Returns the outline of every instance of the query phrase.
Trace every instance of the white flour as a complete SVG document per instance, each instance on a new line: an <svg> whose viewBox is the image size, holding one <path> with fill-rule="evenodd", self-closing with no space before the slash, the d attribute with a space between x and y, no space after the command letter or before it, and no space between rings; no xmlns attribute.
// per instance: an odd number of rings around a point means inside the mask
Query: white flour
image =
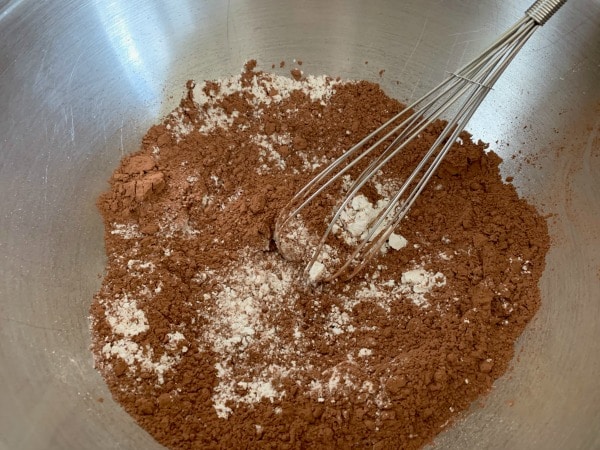
<svg viewBox="0 0 600 450"><path fill-rule="evenodd" d="M403 273L401 279L401 292L410 298L417 306L427 306L428 304L426 296L434 287L440 288L446 284L446 277L440 272L435 273L429 272L421 267L416 267L416 268Z"/></svg>
<svg viewBox="0 0 600 450"><path fill-rule="evenodd" d="M139 363L142 369L152 372L156 375L158 384L164 383L164 374L174 366L181 358L176 347L177 342L184 340L183 334L176 332L169 334L169 343L166 347L171 351L157 358L154 357L154 350L148 345L142 346L132 340L132 338L148 330L149 326L144 310L138 309L137 301L126 294L124 294L112 302L106 311L106 318L116 338L111 342L107 342L102 348L102 354L107 358L118 356L130 366L135 363ZM150 289L143 287L147 289L141 289L142 295L151 295ZM184 353L188 350L184 346L180 353Z"/></svg>
<svg viewBox="0 0 600 450"><path fill-rule="evenodd" d="M363 194L358 194L352 198L351 202L347 205L341 213L339 220L333 228L333 233L340 235L348 245L356 245L360 242L365 240L368 234L371 232L373 223L379 214L387 205L389 200L380 198L374 206Z"/></svg>
<svg viewBox="0 0 600 450"><path fill-rule="evenodd" d="M311 393L321 398L345 396L352 392L373 394L376 402L383 404L387 401L375 380L369 385L356 386L353 381L356 377L351 374L361 366L350 355L348 361L333 371L327 371L315 380L310 361L314 352L298 326L284 340L272 318L283 313L300 325L304 319L295 304L299 297L293 293L300 274L276 254L271 253L242 251L237 262L224 273L211 272L209 278L216 283L211 294L205 294L204 302L211 301L213 305L208 311L200 312L208 321L207 329L200 341L201 347L212 350L218 356L216 364L218 383L213 394L214 407L219 417L226 418L233 412L233 407L239 403L252 404L265 399L273 401L286 395L281 383L286 379L311 385ZM323 317L323 333L333 339L343 338L350 339L358 331L352 320L352 309L362 301L376 304L388 310L393 302L411 301L422 307L428 307L426 296L434 288L443 286L446 278L440 273L432 274L421 267L405 272L401 280L374 279L353 297L345 300L341 308L334 305ZM246 357L253 352L259 352L265 364L258 368ZM372 350L361 347L356 356L362 360L372 356ZM208 278L198 274L196 278L202 280ZM307 238L300 233L301 240Z"/></svg>
<svg viewBox="0 0 600 450"><path fill-rule="evenodd" d="M103 355L108 358L112 356L118 356L130 366L135 363L139 363L142 369L152 372L156 375L158 384L164 384L164 374L180 361L181 356L177 355L173 356L164 354L158 359L154 358L154 350L148 345L142 347L130 339L124 338L105 344L102 349Z"/></svg>
<svg viewBox="0 0 600 450"><path fill-rule="evenodd" d="M210 97L204 93L205 83L198 84L194 89L194 96L197 102L202 105L211 105L220 99L233 94L237 95L244 92L249 92L254 96L253 105L258 108L262 105L269 105L273 102L277 103L289 97L293 91L300 90L309 96L312 101L319 101L324 105L335 92L335 86L343 82L323 75L318 76L308 75L304 81L297 81L288 77L269 73L265 73L260 78L254 75L249 86L242 86L241 75L234 76L218 80L220 87L219 93L212 92ZM268 94L274 91L274 95Z"/></svg>
<svg viewBox="0 0 600 450"><path fill-rule="evenodd" d="M271 169L265 163L266 161L270 161L274 163L276 167L283 170L287 167L285 161L282 157L275 149L274 144L281 145L287 145L292 141L289 133L277 134L279 133L274 133L269 136L262 134L256 135L252 137L252 141L261 147L259 154L259 161L262 165L257 170L259 174L261 174L269 171Z"/></svg>
<svg viewBox="0 0 600 450"><path fill-rule="evenodd" d="M130 298L125 294L115 301L106 312L107 319L114 333L127 337L135 336L149 329L149 324L143 311L137 308L137 303L135 299Z"/></svg>
<svg viewBox="0 0 600 450"><path fill-rule="evenodd" d="M124 239L132 239L142 237L142 234L139 232L137 224L122 224L112 223L112 230L109 232L114 235L118 235Z"/></svg>
<svg viewBox="0 0 600 450"><path fill-rule="evenodd" d="M262 115L262 106L267 106L273 103L278 103L287 98L295 91L299 90L305 93L313 101L318 101L324 106L335 92L335 86L341 83L349 83L350 81L335 80L323 75L319 76L308 75L305 80L299 81L283 76L272 74L253 75L249 86L242 86L242 74L218 80L220 87L218 92L211 90L208 96L204 91L207 83L199 83L194 89L194 98L199 105L204 105L207 109L199 108L204 123L199 128L199 132L208 133L217 128L226 129L230 127L237 116L237 110L228 116L222 108L213 106L219 101L230 95L241 95L241 93L251 93L253 97L252 104L255 108L255 116L259 119ZM190 127L183 125L171 130L179 137L186 135L191 131ZM295 111L289 111L291 115ZM175 113L180 115L180 111Z"/></svg>
<svg viewBox="0 0 600 450"><path fill-rule="evenodd" d="M209 324L203 338L203 345L209 346L219 357L216 367L219 383L214 392L213 399L218 417L227 417L231 411L226 402L243 403L255 403L264 398L272 400L283 395L274 385L279 377L286 375L293 367L280 367L275 363L258 370L249 362L245 360L246 351L250 346L270 352L273 360L288 360L296 355L280 345L280 339L274 325L265 321L266 312L273 313L279 310L292 309L294 298L289 298L295 274L273 254L265 254L264 258L256 260L257 255L241 255L239 266L232 267L230 274L216 274L211 278L218 283L211 295L215 305L208 315ZM243 368L244 376L240 379L234 375L233 368L238 371ZM245 395L236 394L236 387L243 387L246 391Z"/></svg>

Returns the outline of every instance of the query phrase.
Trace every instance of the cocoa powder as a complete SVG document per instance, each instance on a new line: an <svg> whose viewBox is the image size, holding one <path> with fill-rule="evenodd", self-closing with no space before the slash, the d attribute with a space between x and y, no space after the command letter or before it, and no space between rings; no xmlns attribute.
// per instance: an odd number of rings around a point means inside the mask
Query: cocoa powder
<svg viewBox="0 0 600 450"><path fill-rule="evenodd" d="M390 248L351 281L311 286L301 282L302 263L283 260L272 241L275 218L296 191L330 161L403 107L374 84L304 76L298 71L291 80L256 71L251 61L239 77L188 86L188 94L172 114L148 131L138 152L123 159L98 202L104 221L108 260L104 282L91 307L94 358L115 399L159 442L172 449L213 448L418 448L432 440L509 368L514 343L540 306L539 282L549 241L545 220L499 177L500 158L465 131L397 231L408 241L399 251ZM378 176L379 185L393 187L422 156L443 124L437 122ZM322 233L336 195L312 208L303 218L309 235ZM372 183L365 189L365 197L373 204L384 194Z"/></svg>

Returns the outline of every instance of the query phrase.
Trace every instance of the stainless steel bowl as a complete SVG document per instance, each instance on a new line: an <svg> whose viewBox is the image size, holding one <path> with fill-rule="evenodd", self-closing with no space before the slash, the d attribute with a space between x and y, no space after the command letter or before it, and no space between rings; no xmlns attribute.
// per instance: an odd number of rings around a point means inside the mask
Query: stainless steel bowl
<svg viewBox="0 0 600 450"><path fill-rule="evenodd" d="M0 449L150 449L159 447L111 398L100 376L92 367L87 316L91 298L99 286L104 263L101 220L93 204L122 155L136 148L145 129L177 104L188 78L209 79L237 73L248 58L256 58L264 69L282 60L302 59L304 71L379 81L389 93L405 101L425 91L519 18L528 5L528 0L466 2L459 0L362 1L184 0L173 2L144 1L0 0ZM514 176L518 190L548 215L555 244L548 256L547 269L541 283L544 305L520 342L513 370L496 383L494 391L471 414L436 440L437 448L568 449L600 448L600 7L598 0L572 0L538 31L503 77L472 122L470 130L505 158L502 171ZM529 155L538 155L532 165L524 161Z"/></svg>

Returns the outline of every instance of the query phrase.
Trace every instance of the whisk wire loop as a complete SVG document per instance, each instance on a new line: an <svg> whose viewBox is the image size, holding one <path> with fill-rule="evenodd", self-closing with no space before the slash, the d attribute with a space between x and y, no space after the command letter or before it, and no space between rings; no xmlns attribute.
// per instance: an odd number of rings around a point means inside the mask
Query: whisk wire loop
<svg viewBox="0 0 600 450"><path fill-rule="evenodd" d="M409 211L477 109L504 71L534 32L548 17L544 15L544 21L528 12L533 8L537 11L558 10L556 3L563 3L567 0L538 0L525 15L477 57L455 72L450 74L436 87L418 99L366 136L326 167L299 191L279 214L275 228L275 238L278 243L283 238L285 227L319 196L367 157L379 150L375 157L350 185L343 198L334 209L328 225L311 256L304 272L307 277L316 262L320 260L327 241L345 210L366 184L387 164L412 141L417 138L434 122L447 116L452 109L456 111L447 121L441 133L387 204L368 225L366 233L348 258L336 269L328 272L320 281L330 281L343 277L350 278L358 273L379 251ZM553 5L544 6L545 2Z"/></svg>

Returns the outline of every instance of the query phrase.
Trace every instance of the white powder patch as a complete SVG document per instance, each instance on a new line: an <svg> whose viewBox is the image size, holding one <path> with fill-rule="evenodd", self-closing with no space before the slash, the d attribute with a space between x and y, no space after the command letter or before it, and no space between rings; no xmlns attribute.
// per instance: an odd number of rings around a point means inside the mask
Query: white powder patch
<svg viewBox="0 0 600 450"><path fill-rule="evenodd" d="M308 75L304 81L297 81L291 78L274 74L263 74L260 79L255 74L252 78L250 85L242 87L241 83L241 79L240 75L220 80L221 87L219 94L214 98L218 99L235 93L246 92L252 93L254 106L269 105L272 103L279 103L283 100L289 98L292 92L299 90L308 95L312 101L318 101L324 105L335 92L335 86L343 82L340 80L335 80L323 75L318 76ZM201 91L204 86L200 85L194 89L195 97L200 101L206 99L205 94ZM271 96L268 92L276 92Z"/></svg>
<svg viewBox="0 0 600 450"><path fill-rule="evenodd" d="M214 200L214 197L207 194L204 194L201 200L201 204L205 207L212 204Z"/></svg>
<svg viewBox="0 0 600 450"><path fill-rule="evenodd" d="M245 351L251 346L267 349L280 358L286 359L285 353L291 351L278 344L279 337L273 327L265 319L264 307L280 308L290 307L282 302L292 289L294 275L290 269L273 255L267 255L261 260L257 261L247 255L241 257L242 264L226 275L217 275L212 279L217 282L217 287L211 296L214 303L214 310L209 314L210 323L203 339L218 356L218 361L215 365L219 382L214 391L213 400L215 409L220 417L226 418L232 412L227 403L255 403L265 398L272 400L284 396L283 391L278 390L274 383L277 378L285 375L288 370L272 364L257 371L245 359ZM241 379L234 370L247 366L247 370L243 370L244 375ZM245 394L238 394L237 386L245 389ZM288 298L287 302L295 301Z"/></svg>
<svg viewBox="0 0 600 450"><path fill-rule="evenodd" d="M150 262L145 262L140 260L130 259L127 263L127 268L130 273L134 276L139 277L143 276L146 273L150 273L154 272L155 268L154 263Z"/></svg>
<svg viewBox="0 0 600 450"><path fill-rule="evenodd" d="M443 287L446 283L446 277L440 272L432 273L418 267L403 273L401 277L402 287L402 292L406 294L417 306L427 306L428 303L425 295L431 291L435 287Z"/></svg>
<svg viewBox="0 0 600 450"><path fill-rule="evenodd" d="M360 350L359 348L358 355L360 357L367 357L372 355L373 354L372 349L366 348L361 348Z"/></svg>
<svg viewBox="0 0 600 450"><path fill-rule="evenodd" d="M324 75L318 76L308 75L304 81L298 81L280 75L272 74L253 75L248 85L242 85L241 74L216 81L220 86L218 92L211 90L208 95L204 91L207 83L201 83L195 86L193 91L195 99L199 106L198 111L202 125L198 128L201 133L210 133L218 128L229 129L240 112L234 109L229 115L220 107L215 104L230 95L242 96L246 93L252 94L251 102L255 109L254 116L260 118L263 112L262 106L267 106L273 103L279 103L283 100L289 98L293 91L302 91L314 102L319 102L324 106L335 92L335 86L342 83L349 83L349 81L335 80ZM190 133L192 128L180 120L172 131L178 138ZM180 108L174 112L173 118L177 119L183 116Z"/></svg>
<svg viewBox="0 0 600 450"><path fill-rule="evenodd" d="M445 286L446 282L445 276L440 272L430 272L417 265L414 269L404 272L399 280L387 279L380 279L379 274L375 271L370 281L365 281L361 287L355 291L354 299L346 299L349 312L357 304L363 301L367 301L372 305L382 308L386 313L390 313L393 302L402 301L406 297L419 307L426 308L430 306L426 296L434 289Z"/></svg>
<svg viewBox="0 0 600 450"><path fill-rule="evenodd" d="M141 368L150 372L154 372L157 377L158 384L164 384L164 374L180 361L181 357L178 355L175 356L164 354L159 358L155 360L153 349L149 346L142 347L128 338L124 338L104 345L102 349L102 353L106 359L115 356L124 360L130 366L136 363L140 364Z"/></svg>
<svg viewBox="0 0 600 450"><path fill-rule="evenodd" d="M275 149L275 145L280 146L289 144L291 140L289 133L277 134L279 133L274 133L269 136L263 134L259 134L251 137L251 142L255 143L261 148L259 152L259 163L262 165L257 168L257 172L260 174L270 171L270 167L265 163L269 162L273 163L277 168L282 170L286 168L286 164L284 158Z"/></svg>
<svg viewBox="0 0 600 450"><path fill-rule="evenodd" d="M167 350L175 350L175 345L165 347L167 352L162 354L159 358L155 358L153 348L148 345L142 346L131 339L149 329L149 323L143 310L138 308L138 301L125 294L115 298L106 309L106 318L113 332L113 339L103 345L101 352L107 360L117 356L130 366L137 363L144 370L155 373L159 384L164 384L164 374L180 361L182 355ZM184 338L181 333L176 332L168 335L170 344ZM142 286L141 292L151 293L147 286ZM180 352L183 353L188 350L184 347Z"/></svg>
<svg viewBox="0 0 600 450"><path fill-rule="evenodd" d="M398 180L392 181L387 179L384 185L380 180L383 174L380 170L371 180L372 185L374 186L377 192L380 197L389 199L393 198L400 188L402 184L402 180Z"/></svg>
<svg viewBox="0 0 600 450"><path fill-rule="evenodd" d="M220 208L221 210L225 210L231 204L239 200L243 193L243 189L237 189L234 193L234 194L228 197L224 202L220 204Z"/></svg>
<svg viewBox="0 0 600 450"><path fill-rule="evenodd" d="M301 217L296 217L291 219L285 227L285 233L277 238L277 245L279 250L284 257L291 261L311 261L313 256L311 252L315 251L319 241L319 237L309 232ZM327 267L335 267L339 262L337 250L326 244L325 244L322 249L320 254L308 273L309 281L315 283L331 274Z"/></svg>
<svg viewBox="0 0 600 450"><path fill-rule="evenodd" d="M112 226L111 234L120 236L124 239L130 239L139 238L143 235L139 232L137 224L121 224L113 223Z"/></svg>
<svg viewBox="0 0 600 450"><path fill-rule="evenodd" d="M178 142L184 137L192 132L194 128L191 122L186 123L182 108L178 108L169 116L173 124L174 125L168 124L167 127L175 137L177 142Z"/></svg>
<svg viewBox="0 0 600 450"><path fill-rule="evenodd" d="M442 261L447 261L452 259L452 255L449 255L445 252L440 252L438 255L439 259L444 260Z"/></svg>
<svg viewBox="0 0 600 450"><path fill-rule="evenodd" d="M159 233L166 238L173 238L176 236L180 236L189 239L191 239L200 232L191 225L187 217L180 217L174 214L166 213L160 220L158 224L159 226Z"/></svg>
<svg viewBox="0 0 600 450"><path fill-rule="evenodd" d="M222 418L226 418L234 411L226 404L229 402L236 404L242 403L251 404L259 402L265 398L272 401L283 397L284 393L276 390L271 382L268 378L279 375L276 367L270 366L261 373L259 377L249 380L243 380L237 381L232 369L217 362L215 366L219 383L214 389L213 397L214 407L218 417ZM241 388L247 392L242 395L237 393L237 387Z"/></svg>
<svg viewBox="0 0 600 450"><path fill-rule="evenodd" d="M113 356L117 356L124 360L129 365L143 358L143 353L137 343L127 339L121 339L113 342L105 344L102 349L103 354L107 357Z"/></svg>
<svg viewBox="0 0 600 450"><path fill-rule="evenodd" d="M222 108L218 107L209 107L204 113L204 124L198 128L201 133L208 134L213 131L217 128L226 129L230 127L233 123L235 118L239 117L239 111L233 111L229 116Z"/></svg>
<svg viewBox="0 0 600 450"><path fill-rule="evenodd" d="M363 194L356 194L340 214L339 219L333 227L333 233L342 237L345 242L350 245L356 245L365 240L371 231L375 220L381 211L387 207L390 199L384 198L379 199L375 205L370 202ZM385 228L387 222L385 220L375 232L374 236Z"/></svg>
<svg viewBox="0 0 600 450"><path fill-rule="evenodd" d="M128 297L129 295L125 294L114 301L106 311L106 318L114 333L127 337L135 336L149 329L149 324L143 311L137 308L137 301Z"/></svg>
<svg viewBox="0 0 600 450"><path fill-rule="evenodd" d="M324 165L330 161L324 156L317 156L312 154L310 158L305 152L300 151L295 154L300 157L302 162L302 167L305 172L312 172Z"/></svg>
<svg viewBox="0 0 600 450"><path fill-rule="evenodd" d="M378 173L371 181L380 197L375 204L371 203L365 195L359 193L355 195L342 211L332 230L334 234L342 238L347 245L355 246L364 241L371 232L376 224L379 214L390 205L390 200L397 189L395 184L391 183L383 184L376 180L382 173ZM404 237L393 232L382 247L382 252L386 253L389 248L400 250L408 244ZM344 195L352 189L353 181L349 175L343 175L341 191ZM384 218L369 240L374 240L379 233L384 231L390 223L389 218ZM394 216L395 207L388 216Z"/></svg>
<svg viewBox="0 0 600 450"><path fill-rule="evenodd" d="M388 239L388 243L389 247L395 250L399 250L407 246L408 242L407 241L404 237L400 235L395 233L391 233Z"/></svg>
<svg viewBox="0 0 600 450"><path fill-rule="evenodd" d="M310 234L303 221L297 216L290 219L284 228L285 234L277 236L278 241L277 244L280 251L285 258L292 261L302 261L307 255L307 248L316 246L318 241L317 236Z"/></svg>
<svg viewBox="0 0 600 450"><path fill-rule="evenodd" d="M390 302L394 299L391 292L386 285L376 281L372 281L367 284L356 291L355 295L356 299L362 300L366 300L375 304L389 313L390 311Z"/></svg>
<svg viewBox="0 0 600 450"><path fill-rule="evenodd" d="M185 340L185 337L181 332L177 331L172 333L168 333L166 336L168 340L167 347L172 349L176 348L178 343Z"/></svg>
<svg viewBox="0 0 600 450"><path fill-rule="evenodd" d="M361 387L357 385L356 378L348 369L357 367L356 363L351 361L339 364L322 372L320 380L312 380L308 386L310 395L313 399L319 402L324 402L326 397L338 397L336 396L346 397L353 392L361 392Z"/></svg>
<svg viewBox="0 0 600 450"><path fill-rule="evenodd" d="M324 264L319 261L315 261L313 265L311 267L309 271L309 280L311 283L315 283L324 278L324 273L326 272L326 268Z"/></svg>
<svg viewBox="0 0 600 450"><path fill-rule="evenodd" d="M350 317L347 312L341 312L337 306L333 306L331 311L328 317L328 321L325 327L325 332L330 335L337 335L347 332L345 331L354 332L354 325L349 325Z"/></svg>

